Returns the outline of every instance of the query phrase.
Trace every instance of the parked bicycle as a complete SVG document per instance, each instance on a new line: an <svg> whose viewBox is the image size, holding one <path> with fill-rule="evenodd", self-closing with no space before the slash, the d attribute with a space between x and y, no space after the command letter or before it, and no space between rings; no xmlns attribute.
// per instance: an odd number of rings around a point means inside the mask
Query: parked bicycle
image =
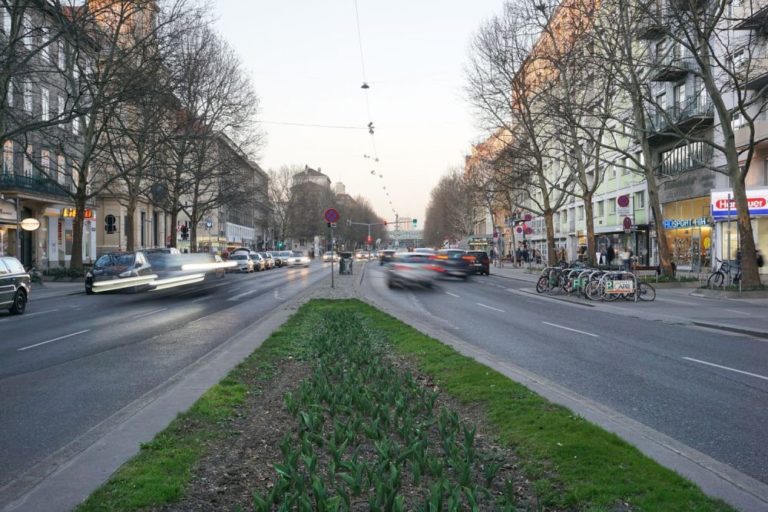
<svg viewBox="0 0 768 512"><path fill-rule="evenodd" d="M737 284L741 279L741 270L739 265L732 265L727 261L715 258L719 265L717 269L710 274L707 280L707 288L722 288L727 284Z"/></svg>

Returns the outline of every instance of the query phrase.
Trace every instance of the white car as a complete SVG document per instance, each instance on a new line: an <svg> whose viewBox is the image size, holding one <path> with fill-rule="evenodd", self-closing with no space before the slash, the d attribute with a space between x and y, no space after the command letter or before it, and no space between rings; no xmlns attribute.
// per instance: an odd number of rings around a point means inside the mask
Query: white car
<svg viewBox="0 0 768 512"><path fill-rule="evenodd" d="M290 256L286 257L286 266L291 267L301 266L308 267L310 264L310 258L300 251L293 251Z"/></svg>
<svg viewBox="0 0 768 512"><path fill-rule="evenodd" d="M338 262L340 258L339 259L339 254L331 251L328 251L324 253L322 258L324 263L325 262Z"/></svg>

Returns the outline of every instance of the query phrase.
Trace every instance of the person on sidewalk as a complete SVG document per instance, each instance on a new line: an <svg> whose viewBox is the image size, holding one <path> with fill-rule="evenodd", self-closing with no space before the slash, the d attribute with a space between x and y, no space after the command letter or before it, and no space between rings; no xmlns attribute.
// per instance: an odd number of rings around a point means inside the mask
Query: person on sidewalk
<svg viewBox="0 0 768 512"><path fill-rule="evenodd" d="M606 265L611 266L616 256L615 251L612 245L609 245L609 246L606 253Z"/></svg>

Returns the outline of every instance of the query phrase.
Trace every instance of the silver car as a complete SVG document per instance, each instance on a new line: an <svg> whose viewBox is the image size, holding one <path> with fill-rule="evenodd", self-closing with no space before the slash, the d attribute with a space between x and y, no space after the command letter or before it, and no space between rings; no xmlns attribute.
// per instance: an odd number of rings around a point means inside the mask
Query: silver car
<svg viewBox="0 0 768 512"><path fill-rule="evenodd" d="M402 287L432 287L436 278L438 277L440 268L434 262L434 256L430 254L420 253L397 253L392 260L386 264L387 284L389 288Z"/></svg>

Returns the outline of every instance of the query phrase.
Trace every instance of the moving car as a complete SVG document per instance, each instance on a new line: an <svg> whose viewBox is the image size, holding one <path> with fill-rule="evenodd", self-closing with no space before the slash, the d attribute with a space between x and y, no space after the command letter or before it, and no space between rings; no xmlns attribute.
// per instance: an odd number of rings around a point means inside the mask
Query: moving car
<svg viewBox="0 0 768 512"><path fill-rule="evenodd" d="M380 251L380 265L384 265L384 264L392 261L397 251L388 249Z"/></svg>
<svg viewBox="0 0 768 512"><path fill-rule="evenodd" d="M103 255L97 259L92 269L85 274L85 294L92 294L96 292L109 291L129 288L135 291L150 289L152 281L157 277L153 272L147 257L142 250L132 252L111 252Z"/></svg>
<svg viewBox="0 0 768 512"><path fill-rule="evenodd" d="M274 268L275 264L275 261L270 252L261 252L257 253L265 260L265 268L268 270Z"/></svg>
<svg viewBox="0 0 768 512"><path fill-rule="evenodd" d="M8 308L12 314L23 314L31 292L31 278L28 272L24 268L20 261L13 257L5 256L0 258L0 308Z"/></svg>
<svg viewBox="0 0 768 512"><path fill-rule="evenodd" d="M328 251L324 253L322 258L323 262L338 262L339 260L339 254L332 251Z"/></svg>
<svg viewBox="0 0 768 512"><path fill-rule="evenodd" d="M286 265L289 267L303 266L307 268L310 264L310 258L300 251L292 251L291 256L286 259Z"/></svg>
<svg viewBox="0 0 768 512"><path fill-rule="evenodd" d="M238 251L230 255L229 260L233 261L237 264L234 268L230 269L235 272L244 272L249 273L254 271L255 264L249 252L242 251Z"/></svg>
<svg viewBox="0 0 768 512"><path fill-rule="evenodd" d="M475 260L471 264L474 270L474 273L482 275L489 275L490 271L490 259L488 255L485 251L470 251L466 254L473 256Z"/></svg>
<svg viewBox="0 0 768 512"><path fill-rule="evenodd" d="M426 253L405 252L396 254L393 260L386 265L387 284L389 288L402 287L432 287L436 278L443 268L434 264L433 255Z"/></svg>
<svg viewBox="0 0 768 512"><path fill-rule="evenodd" d="M472 266L475 260L474 256L467 254L467 252L461 249L443 249L438 251L433 257L436 264L441 267L443 275L457 277L467 279L470 274L474 273L474 267Z"/></svg>

